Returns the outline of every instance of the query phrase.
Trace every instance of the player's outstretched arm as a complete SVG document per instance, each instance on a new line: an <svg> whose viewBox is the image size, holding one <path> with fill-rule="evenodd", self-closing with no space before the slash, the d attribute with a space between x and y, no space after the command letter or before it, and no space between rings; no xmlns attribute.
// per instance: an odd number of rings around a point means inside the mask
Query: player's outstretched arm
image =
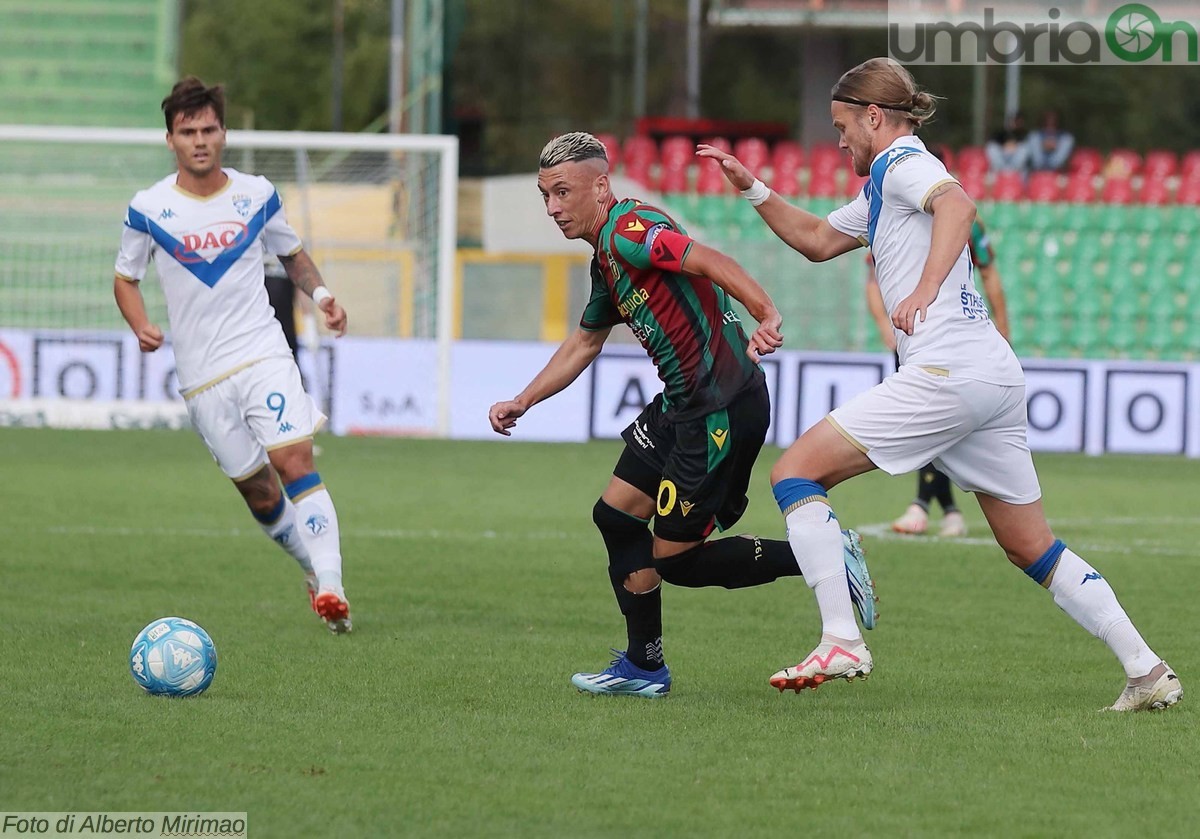
<svg viewBox="0 0 1200 839"><path fill-rule="evenodd" d="M935 190L927 202L928 210L933 216L930 252L915 290L898 304L892 315L892 323L908 335L912 335L918 321L924 321L926 312L936 298L942 284L967 244L976 214L976 205L956 182L948 182Z"/></svg>
<svg viewBox="0 0 1200 839"><path fill-rule="evenodd" d="M706 277L743 305L759 325L749 338L748 355L757 361L759 357L773 352L783 344L783 337L780 330L782 321L780 314L767 292L736 261L719 251L693 241L681 267L686 275Z"/></svg>
<svg viewBox="0 0 1200 839"><path fill-rule="evenodd" d="M505 436L511 436L510 430L529 408L566 388L587 368L600 352L611 331L611 327L593 331L579 329L566 339L543 368L523 391L513 399L494 404L489 411L489 421L494 431Z"/></svg>
<svg viewBox="0 0 1200 839"><path fill-rule="evenodd" d="M344 309L324 285L319 271L306 251L302 249L291 255L281 255L279 258L289 278L298 289L311 298L324 315L326 327L338 337L345 335L348 323L347 315Z"/></svg>
<svg viewBox="0 0 1200 839"><path fill-rule="evenodd" d="M860 241L832 227L827 220L795 206L764 187L766 198L756 205L757 212L781 240L813 262L822 262L862 246ZM717 160L727 180L743 194L757 183L756 177L734 155L701 143L697 148L696 156ZM763 196L748 196L756 202Z"/></svg>
<svg viewBox="0 0 1200 839"><path fill-rule="evenodd" d="M114 280L114 294L118 307L127 323L137 338L142 352L153 352L163 344L164 337L160 328L151 322L147 314L138 281L116 276Z"/></svg>

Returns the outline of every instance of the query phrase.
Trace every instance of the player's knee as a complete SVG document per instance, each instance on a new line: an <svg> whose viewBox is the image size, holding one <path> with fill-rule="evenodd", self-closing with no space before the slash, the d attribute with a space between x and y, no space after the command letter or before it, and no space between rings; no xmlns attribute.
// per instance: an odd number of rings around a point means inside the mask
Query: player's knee
<svg viewBox="0 0 1200 839"><path fill-rule="evenodd" d="M636 537L647 532L647 522L611 506L601 498L597 500L592 512L593 522L604 537Z"/></svg>
<svg viewBox="0 0 1200 839"><path fill-rule="evenodd" d="M681 552L666 556L656 556L653 561L655 571L665 581L673 585L683 587L695 587L694 571L700 557L700 553L705 547L705 543L701 542Z"/></svg>
<svg viewBox="0 0 1200 839"><path fill-rule="evenodd" d="M634 572L626 576L624 582L625 589L633 594L647 594L659 586L661 582L660 575L652 568L646 568Z"/></svg>

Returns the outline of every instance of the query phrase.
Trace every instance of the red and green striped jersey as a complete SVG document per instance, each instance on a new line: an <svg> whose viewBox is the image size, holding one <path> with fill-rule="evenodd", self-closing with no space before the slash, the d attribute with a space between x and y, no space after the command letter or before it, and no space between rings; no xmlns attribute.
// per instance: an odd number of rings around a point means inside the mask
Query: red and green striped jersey
<svg viewBox="0 0 1200 839"><path fill-rule="evenodd" d="M670 246L657 238L666 230L687 236L685 231L663 211L629 198L612 206L601 230L591 269L592 291L579 326L586 330L600 330L624 321L654 361L664 386L664 410L675 420L693 419L724 408L751 383L762 380L761 368L746 356L748 343L729 295L705 277L688 277L679 270L692 245L688 239L681 254L670 252L678 240L673 239Z"/></svg>

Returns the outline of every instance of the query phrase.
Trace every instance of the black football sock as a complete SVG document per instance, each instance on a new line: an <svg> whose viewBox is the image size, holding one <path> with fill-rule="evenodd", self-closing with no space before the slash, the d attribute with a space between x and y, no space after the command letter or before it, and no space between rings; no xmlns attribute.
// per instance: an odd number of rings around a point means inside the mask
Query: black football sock
<svg viewBox="0 0 1200 839"><path fill-rule="evenodd" d="M655 561L655 566L665 581L674 585L693 588L713 586L735 589L757 586L772 582L781 577L801 575L797 561L788 542L740 536L723 538L702 544L675 556Z"/></svg>
<svg viewBox="0 0 1200 839"><path fill-rule="evenodd" d="M935 477L931 483L933 494L944 513L958 512L954 499L951 482L946 474L934 468L933 473Z"/></svg>
<svg viewBox="0 0 1200 839"><path fill-rule="evenodd" d="M931 503L935 496L937 479L940 474L930 463L920 470L918 478L918 493L914 502L928 513Z"/></svg>
<svg viewBox="0 0 1200 839"><path fill-rule="evenodd" d="M653 540L648 527L648 522L618 510L601 500L593 508L593 518L604 540L609 558L608 574L619 607L626 621L628 642L625 655L636 666L649 670L656 670L663 665L661 602L661 586L643 594L634 594L624 587L626 578L637 570L653 568Z"/></svg>

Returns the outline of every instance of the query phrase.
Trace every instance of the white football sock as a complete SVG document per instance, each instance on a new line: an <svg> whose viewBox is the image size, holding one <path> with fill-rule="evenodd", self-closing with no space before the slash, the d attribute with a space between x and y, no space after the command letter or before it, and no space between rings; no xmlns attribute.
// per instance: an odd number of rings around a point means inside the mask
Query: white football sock
<svg viewBox="0 0 1200 839"><path fill-rule="evenodd" d="M855 617L847 583L841 529L827 502L811 501L800 506L786 516L788 540L806 582L814 591L822 620L823 635L849 641L860 640L862 636Z"/></svg>
<svg viewBox="0 0 1200 839"><path fill-rule="evenodd" d="M285 495L283 499L282 513L275 521L269 524L260 521L260 526L267 535L293 557L306 574L314 572L308 550L296 527L296 508Z"/></svg>
<svg viewBox="0 0 1200 839"><path fill-rule="evenodd" d="M1054 570L1049 589L1057 605L1085 629L1108 645L1120 662L1130 679L1147 675L1161 660L1147 645L1124 611L1107 581L1089 564L1069 549L1064 549Z"/></svg>
<svg viewBox="0 0 1200 839"><path fill-rule="evenodd" d="M296 501L297 519L297 529L308 550L321 589L331 589L342 595L342 560L340 550L340 535L336 511L328 491L322 487Z"/></svg>

